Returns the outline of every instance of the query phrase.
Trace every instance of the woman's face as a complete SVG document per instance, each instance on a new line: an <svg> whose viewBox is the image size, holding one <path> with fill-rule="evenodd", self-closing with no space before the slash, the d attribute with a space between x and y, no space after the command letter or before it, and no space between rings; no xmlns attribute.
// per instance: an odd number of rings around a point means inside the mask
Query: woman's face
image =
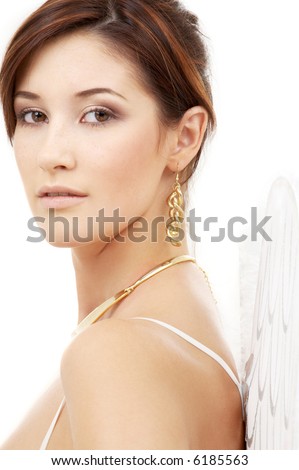
<svg viewBox="0 0 299 470"><path fill-rule="evenodd" d="M99 39L85 33L77 33L56 40L46 45L33 56L18 78L16 86L15 109L17 124L14 139L14 150L29 202L34 216L45 218L38 223L46 232L48 240L54 244L76 246L84 236L88 242L98 241L100 228L99 210L106 217L112 217L114 209L119 209L119 216L127 219L120 224L121 230L114 228L112 222L105 224L104 232L107 237L114 236L128 225L128 220L133 217L146 216L159 192L163 171L168 171L166 158L158 151L160 133L158 123L158 113L155 101L134 78L134 69L128 61L110 54ZM55 216L64 218L65 223L54 221ZM50 223L49 208L52 214Z"/></svg>

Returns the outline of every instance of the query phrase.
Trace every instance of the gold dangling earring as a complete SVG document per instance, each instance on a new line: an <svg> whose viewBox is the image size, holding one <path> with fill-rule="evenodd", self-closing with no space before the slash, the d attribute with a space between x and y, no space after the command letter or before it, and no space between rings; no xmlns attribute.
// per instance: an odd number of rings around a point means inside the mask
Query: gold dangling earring
<svg viewBox="0 0 299 470"><path fill-rule="evenodd" d="M166 240L171 242L173 246L179 247L182 243L179 236L180 236L181 226L184 220L184 199L179 180L178 163L177 168L176 180L173 186L173 191L167 200L167 203L170 208L169 213L170 217L166 223L166 230L167 236Z"/></svg>

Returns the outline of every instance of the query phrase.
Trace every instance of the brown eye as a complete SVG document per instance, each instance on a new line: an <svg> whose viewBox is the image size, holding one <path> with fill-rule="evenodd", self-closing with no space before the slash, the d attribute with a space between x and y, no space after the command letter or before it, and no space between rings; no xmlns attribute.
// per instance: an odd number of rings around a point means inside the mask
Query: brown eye
<svg viewBox="0 0 299 470"><path fill-rule="evenodd" d="M42 122L46 119L46 117L43 113L38 111L34 111L33 113L32 111L32 120L37 123Z"/></svg>
<svg viewBox="0 0 299 470"><path fill-rule="evenodd" d="M102 124L108 121L112 118L113 118L112 112L103 108L95 109L90 111L86 113L82 121L82 122L95 125L98 124Z"/></svg>
<svg viewBox="0 0 299 470"><path fill-rule="evenodd" d="M95 114L96 120L100 122L104 122L108 120L109 118L109 116L107 112L103 110L99 111L96 111Z"/></svg>
<svg viewBox="0 0 299 470"><path fill-rule="evenodd" d="M22 119L25 123L32 124L36 124L40 123L47 122L47 118L45 114L40 111L36 111L35 110L31 111L27 111L23 113L22 114Z"/></svg>

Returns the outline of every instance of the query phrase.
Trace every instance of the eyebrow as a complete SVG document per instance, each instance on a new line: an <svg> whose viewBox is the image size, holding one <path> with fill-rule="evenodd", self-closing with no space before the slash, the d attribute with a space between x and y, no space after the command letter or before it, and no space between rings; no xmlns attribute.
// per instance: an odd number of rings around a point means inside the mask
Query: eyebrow
<svg viewBox="0 0 299 470"><path fill-rule="evenodd" d="M75 97L81 98L82 97L87 97L92 96L96 94L102 94L106 93L114 95L119 97L125 100L127 100L124 96L109 88L91 88L93 89L89 89L81 91L75 94ZM21 97L26 99L37 100L41 98L39 95L31 92L25 91L17 91L19 92L15 93L14 98Z"/></svg>
<svg viewBox="0 0 299 470"><path fill-rule="evenodd" d="M127 99L124 96L109 88L93 88L91 89L85 90L77 93L75 96L78 97L82 97L91 96L97 94L101 94L106 93L114 95L120 97L125 100Z"/></svg>

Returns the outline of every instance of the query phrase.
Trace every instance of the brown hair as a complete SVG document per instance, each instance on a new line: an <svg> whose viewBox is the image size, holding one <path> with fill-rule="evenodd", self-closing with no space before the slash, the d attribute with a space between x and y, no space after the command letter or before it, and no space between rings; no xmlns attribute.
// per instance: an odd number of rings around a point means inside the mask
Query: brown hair
<svg viewBox="0 0 299 470"><path fill-rule="evenodd" d="M216 123L208 74L207 52L198 25L198 18L192 13L185 9L179 1L173 0L48 0L39 8L22 24L13 37L6 52L0 73L0 89L8 137L12 140L16 125L13 103L16 77L22 66L34 52L48 41L58 36L83 29L99 35L114 49L126 55L137 64L147 87L159 105L162 123L166 125L176 124L189 108L199 105L205 108L209 117L208 126L200 150L186 168L186 182L193 174L197 166L205 140L214 128Z"/></svg>

